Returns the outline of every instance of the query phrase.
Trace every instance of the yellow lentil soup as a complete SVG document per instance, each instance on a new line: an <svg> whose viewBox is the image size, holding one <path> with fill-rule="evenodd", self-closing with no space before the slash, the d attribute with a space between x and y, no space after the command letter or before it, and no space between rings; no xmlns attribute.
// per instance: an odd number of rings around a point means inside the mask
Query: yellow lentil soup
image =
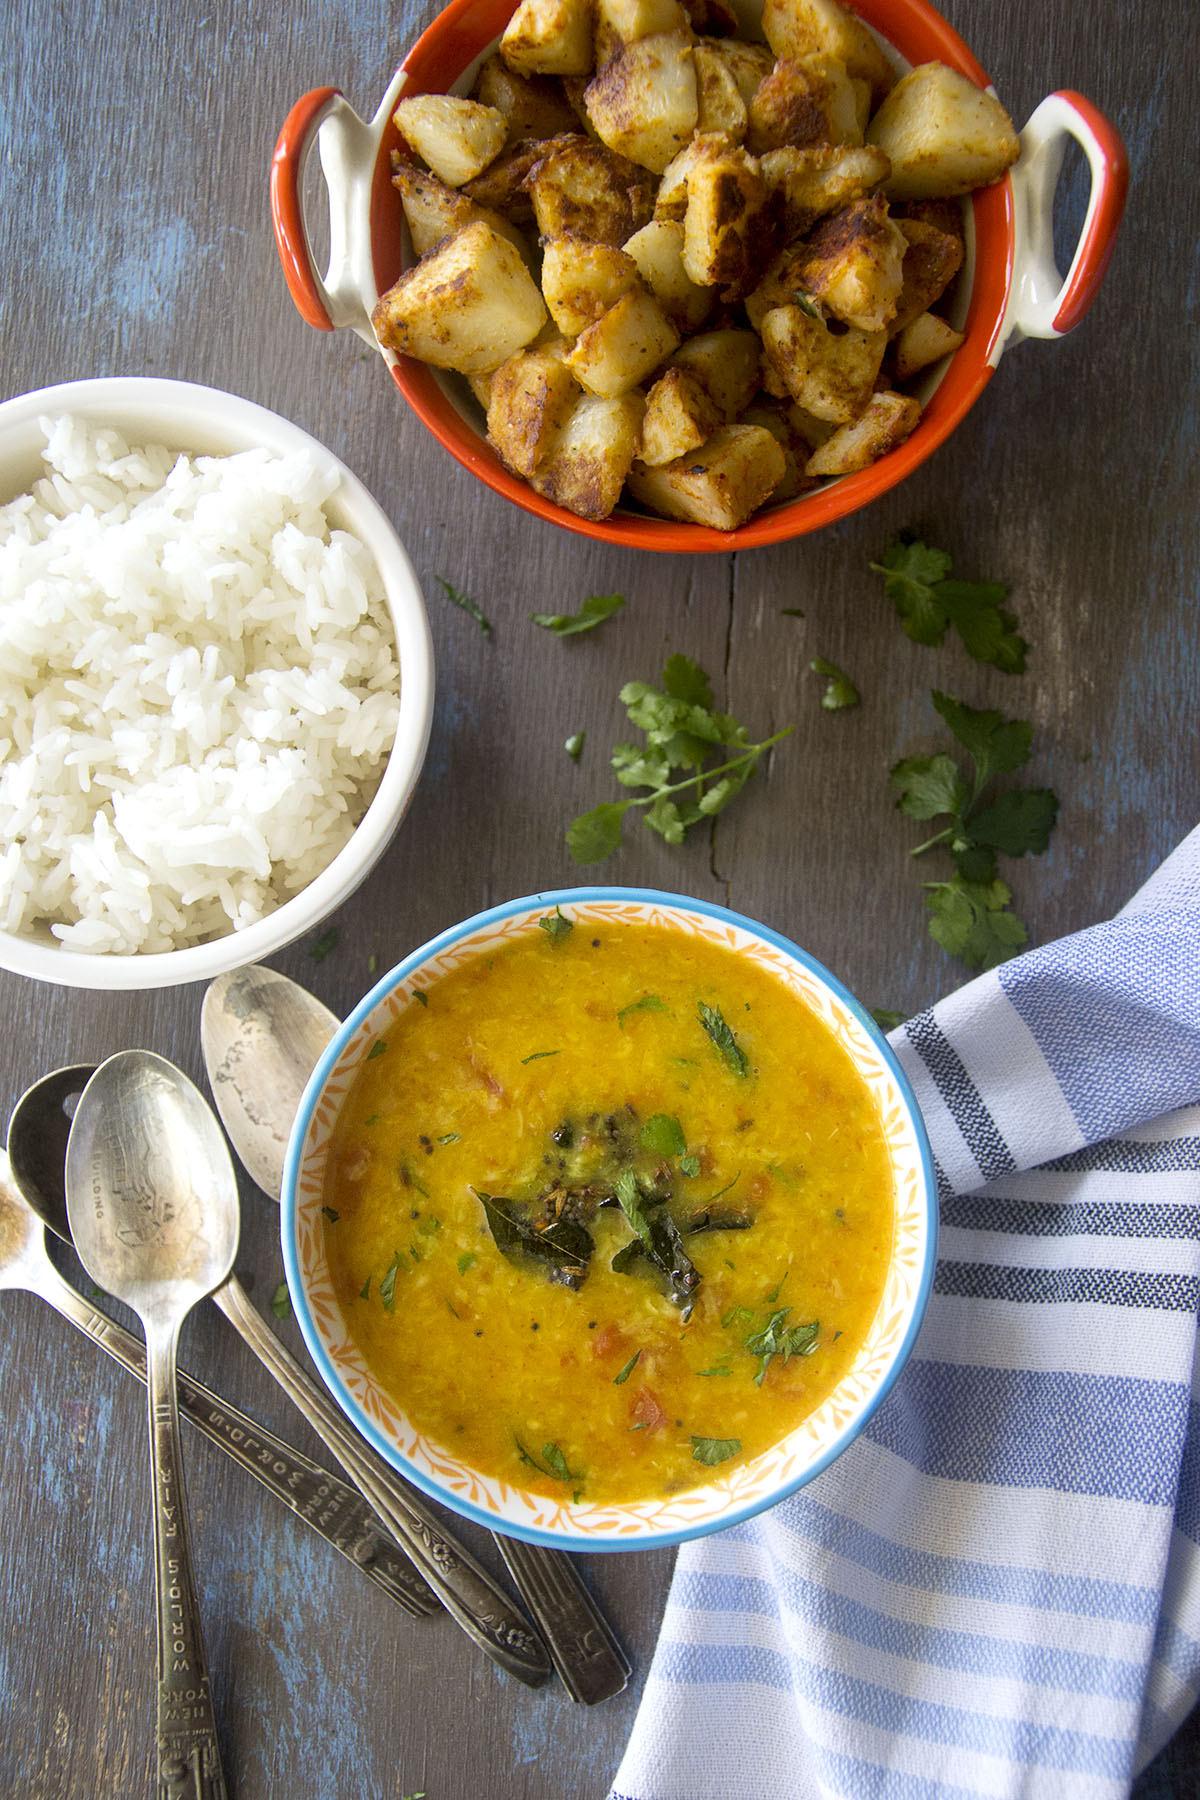
<svg viewBox="0 0 1200 1800"><path fill-rule="evenodd" d="M776 974L706 938L658 923L570 921L556 910L526 932L436 978L371 1044L334 1125L326 1167L323 1217L330 1276L347 1329L369 1368L416 1428L479 1473L567 1503L629 1503L677 1494L762 1453L813 1411L845 1375L865 1339L884 1288L893 1240L893 1182L884 1131L865 1083L827 1026Z"/></svg>

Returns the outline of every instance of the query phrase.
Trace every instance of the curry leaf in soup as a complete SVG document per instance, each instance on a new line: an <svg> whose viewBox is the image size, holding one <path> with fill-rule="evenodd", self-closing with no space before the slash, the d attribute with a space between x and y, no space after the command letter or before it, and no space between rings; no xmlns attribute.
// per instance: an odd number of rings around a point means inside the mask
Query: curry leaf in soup
<svg viewBox="0 0 1200 1800"><path fill-rule="evenodd" d="M654 1154L665 1156L682 1156L686 1149L686 1140L678 1118L660 1113L652 1116L639 1131L639 1143L641 1148Z"/></svg>
<svg viewBox="0 0 1200 1800"><path fill-rule="evenodd" d="M619 1010L616 1015L619 1026L623 1031L625 1018L631 1014L642 1012L652 1012L663 1013L668 1010L665 1004L657 994L647 994Z"/></svg>
<svg viewBox="0 0 1200 1800"><path fill-rule="evenodd" d="M714 1466L729 1460L741 1453L741 1438L717 1439L692 1435L691 1439L693 1459L708 1466Z"/></svg>
<svg viewBox="0 0 1200 1800"><path fill-rule="evenodd" d="M513 1200L472 1189L482 1205L493 1240L503 1256L515 1263L530 1260L540 1265L552 1282L574 1288L580 1286L585 1277L594 1246L589 1232L576 1221L562 1218L540 1231Z"/></svg>
<svg viewBox="0 0 1200 1800"><path fill-rule="evenodd" d="M749 1072L749 1060L737 1041L733 1032L725 1020L719 1008L714 1008L701 1001L698 1005L699 1021L715 1047L735 1074L743 1077Z"/></svg>

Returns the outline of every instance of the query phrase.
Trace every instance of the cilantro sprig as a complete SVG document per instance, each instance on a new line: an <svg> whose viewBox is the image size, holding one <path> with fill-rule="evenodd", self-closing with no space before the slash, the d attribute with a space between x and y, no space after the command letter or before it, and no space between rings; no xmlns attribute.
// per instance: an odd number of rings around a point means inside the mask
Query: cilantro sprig
<svg viewBox="0 0 1200 1800"><path fill-rule="evenodd" d="M611 762L619 784L628 788L644 788L646 792L620 801L604 802L574 820L565 837L574 861L587 865L602 861L620 846L625 813L642 808L644 823L671 844L681 844L692 825L721 813L753 773L765 752L792 731L790 726L757 743L750 743L748 729L732 715L713 710L713 694L707 675L692 659L677 653L665 663L661 689L642 681L629 682L619 692L631 724L645 733L646 744L620 743L613 750ZM720 761L722 749L735 753Z"/></svg>
<svg viewBox="0 0 1200 1800"><path fill-rule="evenodd" d="M476 623L485 637L490 637L492 630L491 623L477 603L471 596L456 588L442 576L435 576L449 601L469 615Z"/></svg>
<svg viewBox="0 0 1200 1800"><path fill-rule="evenodd" d="M947 552L928 546L916 538L902 534L870 567L884 576L885 591L895 606L906 634L918 644L940 646L948 629L953 627L971 656L1006 673L1023 673L1028 645L1016 632L1017 617L1003 605L1009 592L1007 585L990 581L968 582L950 578L951 558Z"/></svg>
<svg viewBox="0 0 1200 1800"><path fill-rule="evenodd" d="M561 638L593 630L625 606L625 597L620 594L594 595L585 600L576 614L551 614L534 612L529 615L531 622Z"/></svg>
<svg viewBox="0 0 1200 1800"><path fill-rule="evenodd" d="M953 756L944 753L904 758L891 770L890 781L899 790L898 809L918 821L948 817L948 823L910 853L915 857L944 846L954 862L955 874L947 881L925 883L931 937L973 969L989 969L1006 960L1028 939L1027 928L1010 909L1011 891L997 875L997 853L1018 857L1045 851L1058 814L1058 798L1048 788L1012 789L988 799L984 793L993 777L1023 768L1032 751L1032 726L1026 721L1005 718L997 709L975 709L935 689L933 704L969 756L974 769L969 779Z"/></svg>

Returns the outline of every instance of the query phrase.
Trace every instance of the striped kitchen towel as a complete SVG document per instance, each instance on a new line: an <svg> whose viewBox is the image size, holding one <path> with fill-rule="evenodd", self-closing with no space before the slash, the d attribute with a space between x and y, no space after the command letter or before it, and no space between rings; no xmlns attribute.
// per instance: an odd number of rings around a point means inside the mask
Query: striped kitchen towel
<svg viewBox="0 0 1200 1800"><path fill-rule="evenodd" d="M1043 1800L1117 1800L1190 1709L1200 1688L1200 1412L1194 1378L1200 1258L1200 829L1114 920L1003 964L891 1035L929 1126L941 1191L940 1259L926 1322L906 1370L862 1437L819 1478L757 1520L682 1547L645 1694L613 1791L618 1800L806 1800L964 1800L969 1794Z"/></svg>

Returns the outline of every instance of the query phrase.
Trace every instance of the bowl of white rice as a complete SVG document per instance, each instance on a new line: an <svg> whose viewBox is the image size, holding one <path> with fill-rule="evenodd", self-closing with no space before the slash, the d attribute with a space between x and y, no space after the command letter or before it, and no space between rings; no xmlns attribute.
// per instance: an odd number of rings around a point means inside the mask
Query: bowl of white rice
<svg viewBox="0 0 1200 1800"><path fill-rule="evenodd" d="M47 388L0 404L0 967L40 980L97 989L146 988L201 980L268 955L324 921L368 874L396 829L419 777L431 724L434 678L428 621L420 587L392 524L355 475L307 433L260 406L218 390L151 378L107 378Z"/></svg>

